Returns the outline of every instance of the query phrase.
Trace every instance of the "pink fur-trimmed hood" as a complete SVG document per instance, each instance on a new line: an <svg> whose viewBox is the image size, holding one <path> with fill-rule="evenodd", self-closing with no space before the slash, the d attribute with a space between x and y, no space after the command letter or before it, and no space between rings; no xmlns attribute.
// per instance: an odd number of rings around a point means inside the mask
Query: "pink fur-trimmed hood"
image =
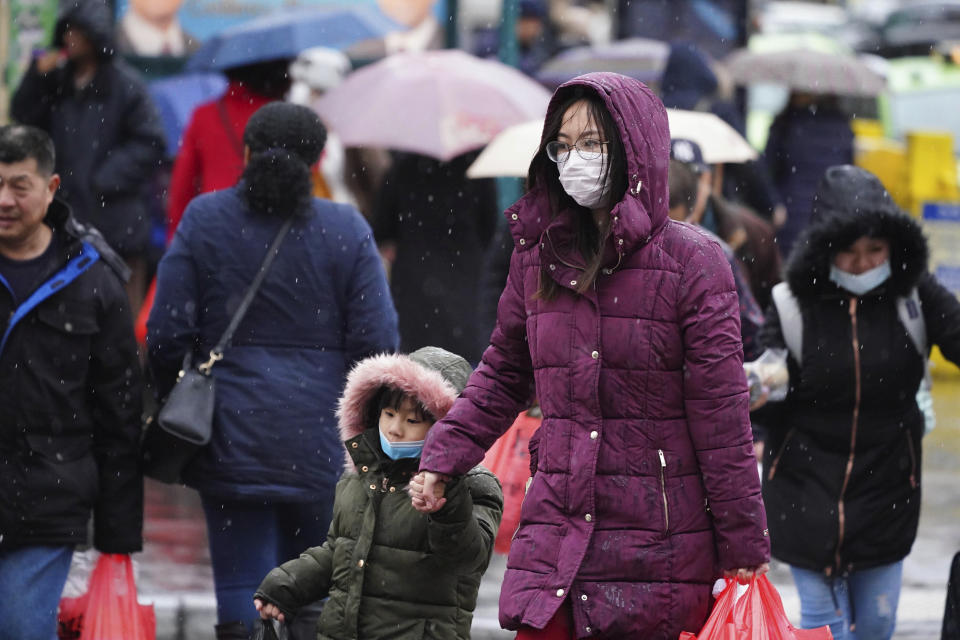
<svg viewBox="0 0 960 640"><path fill-rule="evenodd" d="M450 409L466 382L471 372L471 366L461 357L437 347L426 347L409 354L384 354L370 357L359 362L348 375L344 391L338 403L337 414L341 440L348 440L359 435L367 428L369 404L379 390L385 386L398 389L417 399L436 420L442 419ZM348 467L352 464L348 454L347 459Z"/></svg>

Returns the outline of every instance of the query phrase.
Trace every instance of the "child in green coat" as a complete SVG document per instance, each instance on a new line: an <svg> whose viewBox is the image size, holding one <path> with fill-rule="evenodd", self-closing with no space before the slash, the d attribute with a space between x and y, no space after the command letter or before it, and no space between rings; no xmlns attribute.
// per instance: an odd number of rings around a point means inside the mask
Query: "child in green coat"
<svg viewBox="0 0 960 640"><path fill-rule="evenodd" d="M333 518L326 542L271 571L255 593L255 604L262 618L289 619L304 605L329 596L318 623L319 640L409 638L468 639L481 576L488 565L503 508L502 490L495 476L481 466L446 486L444 508L428 516L414 510L406 488L418 470L423 441L432 423L446 415L472 371L465 359L439 348L425 347L407 355L378 355L362 361L351 371L338 409L339 425L347 453L347 467L337 486Z"/></svg>

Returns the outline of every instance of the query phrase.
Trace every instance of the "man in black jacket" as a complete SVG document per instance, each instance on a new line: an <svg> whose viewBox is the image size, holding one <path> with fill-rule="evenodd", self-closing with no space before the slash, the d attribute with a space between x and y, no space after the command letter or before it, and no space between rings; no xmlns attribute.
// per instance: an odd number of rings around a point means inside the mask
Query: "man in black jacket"
<svg viewBox="0 0 960 640"><path fill-rule="evenodd" d="M58 156L56 170L62 176L61 196L70 203L79 221L98 228L111 246L123 256L132 270L128 290L132 303L138 308L143 297L146 281L145 253L149 237L149 218L141 197L142 186L157 170L165 149L163 129L144 85L132 69L114 57L113 26L110 10L104 0L71 0L66 2L56 24L53 43L56 49L36 59L28 69L12 99L11 114L20 123L38 127L48 132L53 139Z"/></svg>
<svg viewBox="0 0 960 640"><path fill-rule="evenodd" d="M141 403L140 372L130 310L122 280L129 271L96 230L74 221L66 204L54 198L61 179L53 172L55 153L49 135L31 126L0 126L0 384L0 638L51 638L54 634L57 607L75 545L86 542L91 511L94 519L94 546L103 553L130 553L141 549L143 485L139 465L138 444Z"/></svg>

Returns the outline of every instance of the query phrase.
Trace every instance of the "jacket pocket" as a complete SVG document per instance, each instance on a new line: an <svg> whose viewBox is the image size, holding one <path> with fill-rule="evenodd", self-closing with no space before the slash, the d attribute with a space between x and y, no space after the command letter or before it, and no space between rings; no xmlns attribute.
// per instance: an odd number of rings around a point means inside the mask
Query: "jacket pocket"
<svg viewBox="0 0 960 640"><path fill-rule="evenodd" d="M42 342L44 352L51 354L51 361L56 367L65 366L77 369L81 372L85 372L91 349L92 338L99 330L95 306L91 303L54 299L38 306L36 313L37 321L37 339Z"/></svg>
<svg viewBox="0 0 960 640"><path fill-rule="evenodd" d="M28 455L27 467L35 480L35 487L31 487L31 491L36 490L39 500L25 507L33 516L60 517L78 510L86 511L93 507L99 491L99 470L92 452L92 440L84 436L47 436L28 434L26 438L30 451Z"/></svg>
<svg viewBox="0 0 960 640"><path fill-rule="evenodd" d="M657 449L658 458L660 487L663 505L663 529L665 534L669 534L670 528L670 520L668 499L665 480L666 460L664 453L662 449Z"/></svg>
<svg viewBox="0 0 960 640"><path fill-rule="evenodd" d="M65 335L91 335L97 333L99 328L96 316L95 306L88 302L65 300L58 301L54 300L38 306L37 311L37 317L45 325Z"/></svg>

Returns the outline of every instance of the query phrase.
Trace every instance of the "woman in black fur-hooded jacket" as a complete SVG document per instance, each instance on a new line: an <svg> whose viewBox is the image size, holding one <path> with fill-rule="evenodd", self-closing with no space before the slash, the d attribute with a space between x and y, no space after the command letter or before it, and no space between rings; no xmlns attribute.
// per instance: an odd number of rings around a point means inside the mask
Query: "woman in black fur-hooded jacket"
<svg viewBox="0 0 960 640"><path fill-rule="evenodd" d="M875 175L847 164L828 168L814 199L811 223L799 240L787 263L785 279L796 299L802 321L800 357L788 356L790 383L786 400L773 407L763 469L763 490L774 556L790 565L800 594L803 627L830 625L835 638L889 638L893 633L903 558L908 554L916 535L920 506L921 442L925 421L915 396L924 374L926 353L921 355L901 315L898 304L915 318L922 314L927 350L935 343L950 361L960 362L960 302L927 271L928 247L919 225L897 207ZM787 346L776 305L771 305L760 340L766 348Z"/></svg>

